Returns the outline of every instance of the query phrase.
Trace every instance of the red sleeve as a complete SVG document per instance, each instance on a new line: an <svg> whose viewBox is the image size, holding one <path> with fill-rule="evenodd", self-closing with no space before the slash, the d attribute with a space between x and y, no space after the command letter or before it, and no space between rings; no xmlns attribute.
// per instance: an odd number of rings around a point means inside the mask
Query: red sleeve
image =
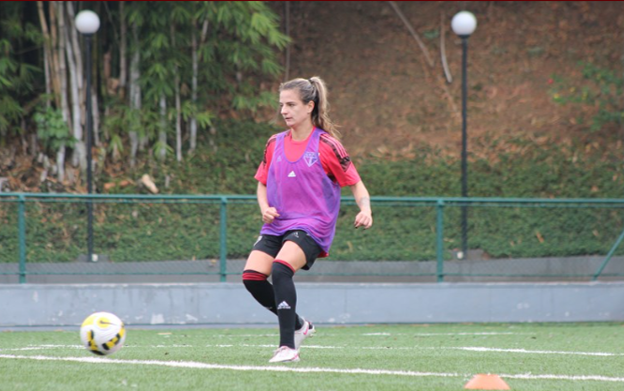
<svg viewBox="0 0 624 391"><path fill-rule="evenodd" d="M263 159L258 168L254 178L263 184L266 185L267 182L268 172L273 155L275 146L275 143L277 135L272 135L269 139L266 144L264 152Z"/></svg>
<svg viewBox="0 0 624 391"><path fill-rule="evenodd" d="M320 140L319 151L321 155L321 162L325 171L331 179L338 183L341 187L354 185L360 181L360 177L347 152L341 143L335 138L326 133L322 133Z"/></svg>

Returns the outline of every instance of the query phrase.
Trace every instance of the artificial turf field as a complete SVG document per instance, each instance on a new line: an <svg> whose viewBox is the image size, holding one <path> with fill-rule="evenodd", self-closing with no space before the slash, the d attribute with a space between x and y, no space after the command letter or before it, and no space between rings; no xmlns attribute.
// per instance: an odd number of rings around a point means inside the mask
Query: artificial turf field
<svg viewBox="0 0 624 391"><path fill-rule="evenodd" d="M624 391L624 323L558 323L524 324L454 324L337 326L317 325L317 334L303 343L300 363L276 364L267 363L278 341L277 327L196 328L175 329L128 327L124 348L109 357L95 356L80 345L79 329L56 331L0 331L0 390L56 391L95 390L274 390L460 390L476 374L485 373L498 374L513 390Z"/></svg>

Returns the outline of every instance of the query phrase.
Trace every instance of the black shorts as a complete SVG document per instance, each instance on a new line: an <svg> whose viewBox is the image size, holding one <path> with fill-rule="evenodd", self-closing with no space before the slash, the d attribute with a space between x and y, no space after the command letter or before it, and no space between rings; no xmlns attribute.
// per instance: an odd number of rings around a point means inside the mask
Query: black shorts
<svg viewBox="0 0 624 391"><path fill-rule="evenodd" d="M275 258L281 249L285 241L291 241L297 244L304 252L306 259L306 265L302 266L304 270L309 270L317 258L321 254L322 249L310 235L304 231L300 230L293 230L285 233L284 235L280 236L261 234L256 241L253 247L253 250L261 251Z"/></svg>

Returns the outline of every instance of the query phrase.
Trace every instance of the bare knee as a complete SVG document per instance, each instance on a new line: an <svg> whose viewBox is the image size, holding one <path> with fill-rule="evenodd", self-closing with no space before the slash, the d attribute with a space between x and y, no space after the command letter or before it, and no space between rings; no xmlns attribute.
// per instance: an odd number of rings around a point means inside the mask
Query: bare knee
<svg viewBox="0 0 624 391"><path fill-rule="evenodd" d="M250 253L245 265L244 270L253 270L260 273L267 275L267 276L271 274L271 270L274 258L266 253L259 251L255 250Z"/></svg>

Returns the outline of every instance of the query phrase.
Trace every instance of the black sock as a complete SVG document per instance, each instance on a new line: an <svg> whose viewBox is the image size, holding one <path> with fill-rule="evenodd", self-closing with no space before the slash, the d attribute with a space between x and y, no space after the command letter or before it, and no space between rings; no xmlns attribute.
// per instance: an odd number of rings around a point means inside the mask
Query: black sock
<svg viewBox="0 0 624 391"><path fill-rule="evenodd" d="M257 272L253 270L243 270L243 282L246 288L259 303L270 311L277 315L277 311L275 307L275 297L273 287L267 280L267 276L265 274Z"/></svg>
<svg viewBox="0 0 624 391"><path fill-rule="evenodd" d="M288 266L280 261L276 260L273 264L272 269L272 273L275 295L275 302L277 306L277 312L279 321L280 333L280 341L279 346L287 346L294 349L294 337L295 325L297 316L295 311L297 298L295 286L293 281L294 271Z"/></svg>
<svg viewBox="0 0 624 391"><path fill-rule="evenodd" d="M275 304L275 295L273 287L267 280L267 276L265 274L252 270L244 270L242 278L246 288L261 305L277 315L277 312ZM302 320L297 314L296 319L295 329L299 329L304 325Z"/></svg>

